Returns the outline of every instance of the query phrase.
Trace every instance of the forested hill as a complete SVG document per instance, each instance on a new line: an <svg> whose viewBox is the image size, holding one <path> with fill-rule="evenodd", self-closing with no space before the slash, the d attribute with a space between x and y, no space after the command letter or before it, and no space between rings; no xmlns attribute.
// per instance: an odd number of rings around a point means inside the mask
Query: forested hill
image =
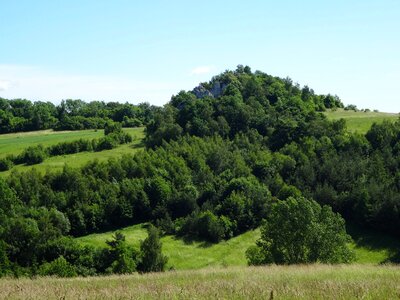
<svg viewBox="0 0 400 300"><path fill-rule="evenodd" d="M236 134L241 133L257 132L261 136L268 139L268 146L273 149L277 149L291 141L299 141L302 137L312 135L321 136L325 134L323 123L326 123L322 115L315 113L329 109L342 108L343 104L337 96L327 95L317 95L307 86L301 87L288 78L282 79L258 71L252 74L249 67L238 66L235 72L227 71L213 78L210 82L201 84L190 92L181 91L178 95L174 96L161 114L157 114L154 123L148 126L147 145L152 146L160 145L163 139L167 141L186 134L202 137L218 135L224 138L234 138ZM338 122L335 126L341 126Z"/></svg>
<svg viewBox="0 0 400 300"><path fill-rule="evenodd" d="M127 251L120 236L108 244L113 248L100 252L95 249L78 245L70 236L78 236L144 222L151 222L159 227L164 233L211 242L218 242L257 227L268 217L274 204L282 200L292 203L316 200L320 205L328 205L346 219L366 227L373 227L398 235L400 223L399 207L400 203L400 122L373 125L366 135L354 134L347 131L345 120L330 121L319 111L343 106L337 96L317 95L308 87L301 88L288 79L281 79L259 72L252 73L249 67L239 67L234 71L227 71L189 92L179 92L164 108L155 109L146 129L146 149L133 154L103 162L92 162L79 169L65 167L63 171L40 174L34 170L24 173L13 172L5 181L0 178L0 264L3 274L48 274L49 262L68 266L73 274L90 275L127 271L119 266L129 266L130 272L140 265L140 254L135 261L119 261L128 258L117 251ZM136 258L132 251L129 260Z"/></svg>

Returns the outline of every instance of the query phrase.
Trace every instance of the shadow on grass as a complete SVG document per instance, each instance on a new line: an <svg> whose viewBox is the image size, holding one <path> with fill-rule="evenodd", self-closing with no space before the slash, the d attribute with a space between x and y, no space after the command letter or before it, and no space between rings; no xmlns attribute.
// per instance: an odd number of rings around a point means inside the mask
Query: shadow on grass
<svg viewBox="0 0 400 300"><path fill-rule="evenodd" d="M130 148L135 149L144 148L145 146L144 140L142 139L141 141L137 143L135 141L131 146L130 144Z"/></svg>
<svg viewBox="0 0 400 300"><path fill-rule="evenodd" d="M346 226L347 232L353 239L355 243L357 248L360 247L373 251L386 250L390 257L381 263L400 263L400 240L393 236L386 233L381 232L377 230L368 228L368 229L354 223L349 222Z"/></svg>
<svg viewBox="0 0 400 300"><path fill-rule="evenodd" d="M172 238L175 240L180 240L184 242L186 246L187 245L194 245L198 248L208 248L216 244L210 242L198 239L193 237L187 236L173 236Z"/></svg>

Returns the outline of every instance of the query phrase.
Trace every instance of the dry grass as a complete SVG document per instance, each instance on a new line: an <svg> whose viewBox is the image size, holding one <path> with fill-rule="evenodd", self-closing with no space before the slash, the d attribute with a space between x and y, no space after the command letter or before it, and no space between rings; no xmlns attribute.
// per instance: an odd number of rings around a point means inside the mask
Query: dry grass
<svg viewBox="0 0 400 300"><path fill-rule="evenodd" d="M400 299L400 267L396 266L350 265L343 266L311 265L304 266L239 267L233 268L206 269L194 271L176 271L154 274L65 279L48 278L28 279L0 279L0 299L7 299L211 299L341 299Z"/></svg>

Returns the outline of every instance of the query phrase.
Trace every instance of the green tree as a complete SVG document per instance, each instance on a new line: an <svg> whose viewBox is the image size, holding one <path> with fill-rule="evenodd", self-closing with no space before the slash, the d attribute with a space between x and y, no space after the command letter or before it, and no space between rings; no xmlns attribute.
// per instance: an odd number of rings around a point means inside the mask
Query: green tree
<svg viewBox="0 0 400 300"><path fill-rule="evenodd" d="M126 245L125 237L121 232L116 232L112 240L106 242L110 246L109 255L112 260L111 266L106 270L109 273L127 274L136 271L136 253Z"/></svg>
<svg viewBox="0 0 400 300"><path fill-rule="evenodd" d="M148 237L142 242L140 247L141 255L141 259L137 269L141 272L157 272L164 271L168 258L162 254L162 244L159 237L159 232L157 228L152 225L150 225L148 229Z"/></svg>
<svg viewBox="0 0 400 300"><path fill-rule="evenodd" d="M300 197L296 198L290 197L285 201L279 201L273 205L269 213L261 230L261 238L256 242L256 246L249 248L246 253L249 264L255 265L275 263L278 264L295 264L321 262L322 263L348 263L354 258L352 252L347 245L350 239L345 230L345 223L341 216L333 212L330 207L326 206L321 207L317 202Z"/></svg>

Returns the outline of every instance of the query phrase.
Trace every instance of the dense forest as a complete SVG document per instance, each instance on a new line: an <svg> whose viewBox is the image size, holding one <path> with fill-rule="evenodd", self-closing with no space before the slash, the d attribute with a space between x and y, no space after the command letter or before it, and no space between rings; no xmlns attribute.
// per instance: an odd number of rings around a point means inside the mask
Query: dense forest
<svg viewBox="0 0 400 300"><path fill-rule="evenodd" d="M337 212L346 220L397 235L400 224L400 121L373 125L366 135L347 132L345 120L329 121L320 111L344 106L337 96L316 94L307 86L301 87L288 78L282 79L257 71L253 73L249 67L238 66L235 71L226 71L191 91L180 91L162 108L110 104L66 102L57 107L49 115L53 123L42 128L28 125L35 124L35 108L42 104L30 104L32 115L23 117L13 102L3 100L0 113L5 114L16 124L26 124L21 127L10 127L10 123L3 123L2 128L20 128L32 130L47 128L68 128L68 120L87 120L91 118L109 118L120 123L134 118L146 125L145 149L134 154L102 162L94 161L79 169L65 167L63 171L41 174L33 170L25 173L13 172L6 180L0 179L0 269L2 273L18 275L57 274L57 268L68 270L70 275L90 275L137 270L145 271L146 243L139 254L126 246L123 236L116 236L109 244L110 248L103 251L74 243L73 237L149 221L157 227L161 234L169 234L212 242L217 242L258 227L280 212L279 202L305 206L304 210L335 217ZM157 267L149 270L161 270L165 258L159 253L154 255ZM120 112L127 107L141 111L130 115ZM153 245L157 245L157 230L151 227ZM80 103L80 108L75 110L70 103ZM338 227L343 225L339 219L334 219ZM99 104L103 109L91 110ZM314 261L330 261L313 257Z"/></svg>
<svg viewBox="0 0 400 300"><path fill-rule="evenodd" d="M93 101L88 103L81 100L74 100L70 99L61 101L60 105L55 105L50 102L34 102L24 99L19 99L9 100L0 98L0 133L7 133L23 131L29 131L49 129L62 130L103 129L106 123L112 121L121 123L125 127L134 127L146 125L152 119L157 107L144 103L137 105L126 103L111 102L107 103L100 101Z"/></svg>

